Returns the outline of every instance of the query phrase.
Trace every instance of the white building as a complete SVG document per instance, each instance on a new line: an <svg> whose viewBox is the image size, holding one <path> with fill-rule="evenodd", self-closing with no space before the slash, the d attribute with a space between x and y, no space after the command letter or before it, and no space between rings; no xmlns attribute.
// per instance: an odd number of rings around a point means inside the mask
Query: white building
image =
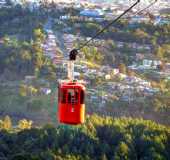
<svg viewBox="0 0 170 160"><path fill-rule="evenodd" d="M6 6L6 1L4 0L0 0L0 8Z"/></svg>

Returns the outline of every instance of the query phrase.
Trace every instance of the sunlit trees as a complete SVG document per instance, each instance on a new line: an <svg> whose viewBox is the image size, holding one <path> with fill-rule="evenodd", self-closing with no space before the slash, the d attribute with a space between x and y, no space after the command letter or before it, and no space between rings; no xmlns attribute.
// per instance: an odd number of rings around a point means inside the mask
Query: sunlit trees
<svg viewBox="0 0 170 160"><path fill-rule="evenodd" d="M138 29L133 33L140 38L146 38L150 35L146 34L148 33L140 29Z"/></svg>
<svg viewBox="0 0 170 160"><path fill-rule="evenodd" d="M118 67L119 68L119 72L125 74L126 74L126 67L124 63L120 63Z"/></svg>
<svg viewBox="0 0 170 160"><path fill-rule="evenodd" d="M42 43L44 41L45 37L45 36L40 28L36 29L34 31L34 37L37 43L38 42Z"/></svg>
<svg viewBox="0 0 170 160"><path fill-rule="evenodd" d="M25 119L21 120L18 122L18 128L22 130L25 129L31 129L32 125L33 122Z"/></svg>
<svg viewBox="0 0 170 160"><path fill-rule="evenodd" d="M117 146L115 156L114 154L114 159L117 160L123 160L121 159L126 160L130 160L129 153L129 148L127 144L123 142L119 142L121 143Z"/></svg>
<svg viewBox="0 0 170 160"><path fill-rule="evenodd" d="M18 78L22 78L26 75L31 75L35 74L37 77L41 77L48 78L53 81L56 78L55 73L55 66L53 65L51 60L44 55L44 50L43 52L42 44L44 41L45 36L41 29L35 29L34 34L34 41L30 42L14 40L7 36L6 35L3 39L4 44L0 46L1 53L0 56L0 70L3 74L4 70L8 70L14 74L18 75Z"/></svg>
<svg viewBox="0 0 170 160"><path fill-rule="evenodd" d="M83 54L85 55L85 59L93 63L101 64L104 58L103 54L101 52L100 53L96 47L84 47L82 50Z"/></svg>
<svg viewBox="0 0 170 160"><path fill-rule="evenodd" d="M164 56L164 51L162 47L160 45L156 50L156 56L161 60L163 60Z"/></svg>
<svg viewBox="0 0 170 160"><path fill-rule="evenodd" d="M9 116L5 116L4 120L3 121L3 129L8 130L12 128L12 122L10 117Z"/></svg>

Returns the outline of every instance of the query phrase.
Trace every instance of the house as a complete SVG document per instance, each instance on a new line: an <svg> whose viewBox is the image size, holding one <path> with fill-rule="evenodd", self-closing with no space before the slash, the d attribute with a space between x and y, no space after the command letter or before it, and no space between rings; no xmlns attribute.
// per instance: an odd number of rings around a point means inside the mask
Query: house
<svg viewBox="0 0 170 160"><path fill-rule="evenodd" d="M74 72L74 76L75 78L79 78L80 77L80 73L78 72Z"/></svg>
<svg viewBox="0 0 170 160"><path fill-rule="evenodd" d="M90 17L93 18L100 18L104 17L104 14L102 10L98 9L93 9L95 10L90 9L86 9L80 12L80 16Z"/></svg>
<svg viewBox="0 0 170 160"><path fill-rule="evenodd" d="M127 75L120 73L116 74L116 77L117 75L120 79L124 79L128 76Z"/></svg>
<svg viewBox="0 0 170 160"><path fill-rule="evenodd" d="M66 15L64 16L60 16L60 18L58 19L63 20L69 20L70 19L70 15Z"/></svg>
<svg viewBox="0 0 170 160"><path fill-rule="evenodd" d="M149 18L145 16L139 15L135 15L137 16L132 17L130 21L130 23L135 23L148 22L149 20Z"/></svg>
<svg viewBox="0 0 170 160"><path fill-rule="evenodd" d="M141 80L140 82L139 80L139 85L145 86L146 87L150 87L151 85L151 83L143 80Z"/></svg>
<svg viewBox="0 0 170 160"><path fill-rule="evenodd" d="M3 39L0 39L0 44L3 44L4 43Z"/></svg>
<svg viewBox="0 0 170 160"><path fill-rule="evenodd" d="M98 76L102 77L102 75L103 77L105 73L101 72L97 72Z"/></svg>
<svg viewBox="0 0 170 160"><path fill-rule="evenodd" d="M137 70L138 68L137 64L134 63L133 65L127 67L130 69L133 70Z"/></svg>
<svg viewBox="0 0 170 160"><path fill-rule="evenodd" d="M136 60L138 61L139 60L143 60L144 58L144 54L138 53L136 53Z"/></svg>
<svg viewBox="0 0 170 160"><path fill-rule="evenodd" d="M143 62L143 66L146 66L151 67L152 63L152 60L150 60L144 59Z"/></svg>
<svg viewBox="0 0 170 160"><path fill-rule="evenodd" d="M107 74L106 76L105 74L105 79L108 80L112 79L111 78L111 75Z"/></svg>
<svg viewBox="0 0 170 160"><path fill-rule="evenodd" d="M166 63L165 65L165 69L166 73L170 73L170 63Z"/></svg>
<svg viewBox="0 0 170 160"><path fill-rule="evenodd" d="M0 0L0 8L3 7L7 6L6 5L6 1L4 0Z"/></svg>
<svg viewBox="0 0 170 160"><path fill-rule="evenodd" d="M52 42L48 43L48 46L51 47L56 47L56 43L52 43L54 42L50 43Z"/></svg>
<svg viewBox="0 0 170 160"><path fill-rule="evenodd" d="M52 92L51 89L47 88L42 88L40 89L41 93L42 93L46 95L52 94L50 93Z"/></svg>
<svg viewBox="0 0 170 160"><path fill-rule="evenodd" d="M126 95L123 96L119 99L123 101L126 102L130 101L130 97Z"/></svg>
<svg viewBox="0 0 170 160"><path fill-rule="evenodd" d="M115 75L119 73L119 69L115 69L117 68L113 69L112 73Z"/></svg>
<svg viewBox="0 0 170 160"><path fill-rule="evenodd" d="M25 76L25 81L24 79L25 83L29 83L27 84L32 83L32 81L36 80L36 76L29 75Z"/></svg>
<svg viewBox="0 0 170 160"><path fill-rule="evenodd" d="M124 46L124 42L117 42L117 44L116 44L118 48L122 48Z"/></svg>
<svg viewBox="0 0 170 160"><path fill-rule="evenodd" d="M157 66L162 64L163 63L159 60L154 60L153 63L154 66Z"/></svg>
<svg viewBox="0 0 170 160"><path fill-rule="evenodd" d="M56 39L55 35L52 34L48 34L48 38L51 39Z"/></svg>

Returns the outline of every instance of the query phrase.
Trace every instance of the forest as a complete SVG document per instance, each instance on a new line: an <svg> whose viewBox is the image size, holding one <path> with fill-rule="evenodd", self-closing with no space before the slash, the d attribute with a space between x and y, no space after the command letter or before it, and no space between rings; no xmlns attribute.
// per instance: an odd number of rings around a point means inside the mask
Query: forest
<svg viewBox="0 0 170 160"><path fill-rule="evenodd" d="M43 127L39 128L35 127L31 127L31 122L25 120L19 121L17 126L14 128L12 125L11 119L7 117L0 121L0 155L1 159L8 160L40 160L92 160L90 159L98 160L108 160L112 159L117 160L169 160L170 156L170 128L156 123L148 120L139 119L123 118L114 119L110 117L100 117L96 115L87 116L86 123L80 126L72 126L60 125L56 128L49 124L48 124Z"/></svg>
<svg viewBox="0 0 170 160"><path fill-rule="evenodd" d="M2 7L0 11L0 24L1 22L0 29L0 67L1 79L10 80L22 79L27 75L35 75L38 77L49 77L54 79L55 75L55 68L50 59L45 56L41 44L43 44L46 36L43 29L43 25L47 22L47 17L41 8L38 10L31 11L28 7L24 7L18 4L8 8Z"/></svg>
<svg viewBox="0 0 170 160"><path fill-rule="evenodd" d="M41 29L39 28L33 30L33 38L32 42L22 41L18 41L17 39L6 36L2 38L3 43L0 47L0 73L7 75L8 76L4 78L9 80L9 76L13 78L10 80L20 79L29 74L32 75L36 75L37 77L54 75L53 77L55 77L55 72L54 74L55 69L54 65L52 63L49 58L44 56L44 52L41 46L41 42L42 43L45 36Z"/></svg>

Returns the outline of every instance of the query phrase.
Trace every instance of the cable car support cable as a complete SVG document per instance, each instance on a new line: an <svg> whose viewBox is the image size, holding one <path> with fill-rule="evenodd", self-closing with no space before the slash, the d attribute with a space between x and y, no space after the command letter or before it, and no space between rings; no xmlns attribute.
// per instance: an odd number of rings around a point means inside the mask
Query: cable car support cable
<svg viewBox="0 0 170 160"><path fill-rule="evenodd" d="M130 7L121 14L115 19L108 24L96 33L91 39L86 42L80 47L76 50L80 50L86 46L87 46L88 43L97 37L110 27L110 26L116 22L123 16L126 14L139 3L140 3L140 0L136 0L138 1L136 2Z"/></svg>
<svg viewBox="0 0 170 160"><path fill-rule="evenodd" d="M107 25L93 36L91 39L86 42L81 46L77 49L75 49L71 50L70 54L72 52L76 52L74 53L78 54L78 50L80 50L86 46L87 46L88 43L92 41L98 36L111 26L113 24L118 21L121 17L127 13L140 2L140 0L134 4L129 8L125 11L119 16L110 23ZM138 11L132 16L135 16L143 12L153 6L157 1L158 0L156 0L144 8L139 11ZM131 18L133 17L128 17Z"/></svg>
<svg viewBox="0 0 170 160"><path fill-rule="evenodd" d="M155 0L155 1L148 5L148 6L141 10L136 12L134 15L135 17L135 15L139 15L139 14L153 6L158 0Z"/></svg>

